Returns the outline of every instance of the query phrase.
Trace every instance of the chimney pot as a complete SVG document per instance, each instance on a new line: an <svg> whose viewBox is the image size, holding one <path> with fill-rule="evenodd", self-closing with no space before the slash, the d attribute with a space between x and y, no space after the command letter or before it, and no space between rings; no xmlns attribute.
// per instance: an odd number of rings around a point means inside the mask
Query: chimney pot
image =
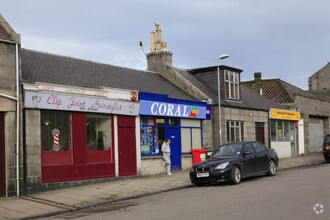
<svg viewBox="0 0 330 220"><path fill-rule="evenodd" d="M161 50L162 46L161 33L161 27L160 25L156 25L156 29L157 43L156 50Z"/></svg>
<svg viewBox="0 0 330 220"><path fill-rule="evenodd" d="M162 42L162 49L167 49L167 42Z"/></svg>
<svg viewBox="0 0 330 220"><path fill-rule="evenodd" d="M155 43L155 32L151 32L151 51L154 52L155 52L156 48Z"/></svg>

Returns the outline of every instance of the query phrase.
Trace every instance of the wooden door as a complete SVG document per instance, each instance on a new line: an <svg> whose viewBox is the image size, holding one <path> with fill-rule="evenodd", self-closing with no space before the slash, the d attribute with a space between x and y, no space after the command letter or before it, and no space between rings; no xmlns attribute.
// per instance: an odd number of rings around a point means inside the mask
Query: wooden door
<svg viewBox="0 0 330 220"><path fill-rule="evenodd" d="M5 138L4 119L4 113L0 113L0 197L6 195L6 187L5 162Z"/></svg>
<svg viewBox="0 0 330 220"><path fill-rule="evenodd" d="M265 144L264 129L264 123L262 123L256 122L255 125L255 129L256 141L258 141L264 144Z"/></svg>
<svg viewBox="0 0 330 220"><path fill-rule="evenodd" d="M118 150L119 176L124 176L135 175L137 174L136 155L136 146L135 123L135 117L125 116L118 116Z"/></svg>

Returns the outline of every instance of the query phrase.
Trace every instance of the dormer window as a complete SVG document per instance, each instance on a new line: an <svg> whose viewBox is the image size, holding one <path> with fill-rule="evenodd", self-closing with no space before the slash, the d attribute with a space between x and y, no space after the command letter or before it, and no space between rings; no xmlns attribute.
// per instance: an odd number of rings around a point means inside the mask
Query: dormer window
<svg viewBox="0 0 330 220"><path fill-rule="evenodd" d="M239 74L240 73L227 70L224 70L225 80L225 95L226 99L239 100L240 100L239 81Z"/></svg>

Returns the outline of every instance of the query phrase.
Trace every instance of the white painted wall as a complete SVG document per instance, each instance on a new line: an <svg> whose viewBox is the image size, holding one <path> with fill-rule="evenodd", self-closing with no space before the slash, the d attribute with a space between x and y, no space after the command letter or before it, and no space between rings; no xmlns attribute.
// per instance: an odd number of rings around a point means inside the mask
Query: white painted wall
<svg viewBox="0 0 330 220"><path fill-rule="evenodd" d="M136 153L137 169L137 175L141 175L141 156L140 139L140 117L135 117L136 135L135 133L136 137Z"/></svg>
<svg viewBox="0 0 330 220"><path fill-rule="evenodd" d="M304 121L302 117L301 119L298 123L298 154L301 155L305 153L304 136Z"/></svg>
<svg viewBox="0 0 330 220"><path fill-rule="evenodd" d="M115 176L118 177L119 175L119 163L118 146L118 130L117 115L114 115L113 119L114 127L114 146L115 144L114 148L115 162Z"/></svg>
<svg viewBox="0 0 330 220"><path fill-rule="evenodd" d="M272 141L271 144L272 148L275 149L278 155L279 159L286 158L292 157L291 156L291 142L289 141L282 141L280 142L276 141Z"/></svg>

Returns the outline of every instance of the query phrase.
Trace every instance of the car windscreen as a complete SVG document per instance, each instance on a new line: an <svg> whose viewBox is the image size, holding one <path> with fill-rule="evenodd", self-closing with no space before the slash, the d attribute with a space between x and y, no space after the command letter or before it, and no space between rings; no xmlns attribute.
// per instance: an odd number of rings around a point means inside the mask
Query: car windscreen
<svg viewBox="0 0 330 220"><path fill-rule="evenodd" d="M221 146L213 153L212 157L219 157L232 156L239 155L241 152L242 145L240 144L231 144L229 145L225 145Z"/></svg>
<svg viewBox="0 0 330 220"><path fill-rule="evenodd" d="M325 146L326 145L330 145L330 135L327 135L324 141Z"/></svg>

